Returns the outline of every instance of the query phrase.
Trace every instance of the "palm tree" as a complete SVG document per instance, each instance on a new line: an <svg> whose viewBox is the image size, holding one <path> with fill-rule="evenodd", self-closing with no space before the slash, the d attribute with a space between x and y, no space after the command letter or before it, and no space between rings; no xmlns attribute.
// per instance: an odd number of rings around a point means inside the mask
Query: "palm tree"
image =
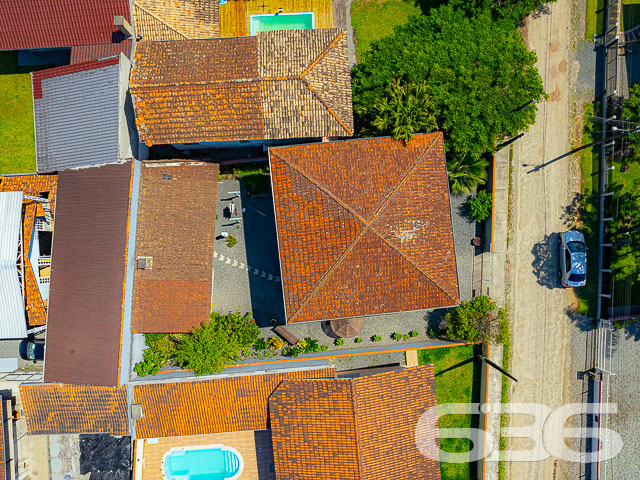
<svg viewBox="0 0 640 480"><path fill-rule="evenodd" d="M451 193L454 194L468 194L477 187L485 184L488 176L487 169L489 165L489 161L485 158L481 157L474 157L468 158L466 154L451 160L447 162Z"/></svg>
<svg viewBox="0 0 640 480"><path fill-rule="evenodd" d="M404 141L407 145L415 133L433 131L437 129L437 125L434 114L434 106L426 84L405 83L396 77L386 89L386 97L376 101L371 110L373 115L372 126L376 134L391 135L394 139Z"/></svg>

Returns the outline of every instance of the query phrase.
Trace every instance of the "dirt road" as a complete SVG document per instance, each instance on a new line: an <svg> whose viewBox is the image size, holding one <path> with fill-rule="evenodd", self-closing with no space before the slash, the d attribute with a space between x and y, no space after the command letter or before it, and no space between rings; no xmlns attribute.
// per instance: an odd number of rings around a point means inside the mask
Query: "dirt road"
<svg viewBox="0 0 640 480"><path fill-rule="evenodd" d="M570 150L571 129L568 64L570 57L571 0L559 0L549 6L551 13L529 20L525 33L527 45L537 52L539 69L549 98L539 108L537 121L528 134L514 144L513 184L514 204L514 231L509 251L511 268L508 295L513 318L513 357L511 369L520 382L511 385L511 402L537 402L554 409L567 403L571 372L571 347L570 336L573 327L565 311L574 299L572 292L559 287L558 273L557 233L567 229L561 219L562 209L573 195L576 182L570 178L576 175L569 164L575 160L571 157L556 159ZM551 456L543 461L512 462L507 464L507 479L547 480L567 478L573 467ZM509 427L529 425L532 419L520 415L511 417ZM530 441L515 439L510 442L511 448L526 449L533 447Z"/></svg>

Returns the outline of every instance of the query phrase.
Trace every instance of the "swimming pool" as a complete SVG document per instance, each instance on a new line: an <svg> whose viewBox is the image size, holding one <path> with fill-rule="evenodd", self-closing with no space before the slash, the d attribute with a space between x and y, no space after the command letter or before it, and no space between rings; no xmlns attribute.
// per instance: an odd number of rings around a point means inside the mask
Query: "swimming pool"
<svg viewBox="0 0 640 480"><path fill-rule="evenodd" d="M260 32L264 31L283 30L314 29L314 16L313 12L307 12L305 13L285 13L261 15L252 15L250 21L250 35L255 35Z"/></svg>
<svg viewBox="0 0 640 480"><path fill-rule="evenodd" d="M208 446L184 447L174 447L165 454L162 461L162 469L163 477L167 480L236 480L243 473L244 463L242 457L238 451L231 447L220 445L210 445Z"/></svg>

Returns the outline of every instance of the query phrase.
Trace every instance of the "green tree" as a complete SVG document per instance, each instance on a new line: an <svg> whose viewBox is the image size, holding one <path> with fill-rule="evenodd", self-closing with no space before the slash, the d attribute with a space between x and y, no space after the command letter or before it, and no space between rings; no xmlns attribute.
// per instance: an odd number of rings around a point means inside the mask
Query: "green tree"
<svg viewBox="0 0 640 480"><path fill-rule="evenodd" d="M489 161L484 157L479 157L469 160L464 156L452 159L447 162L447 167L451 191L452 194L468 194L477 187L485 184L488 176L487 169L489 165Z"/></svg>
<svg viewBox="0 0 640 480"><path fill-rule="evenodd" d="M464 13L446 4L436 9L431 9L428 15L413 17L405 24L396 28L391 36L375 41L353 70L353 99L359 127L364 131L374 131L372 115L359 115L388 96L387 87L396 76L408 83L428 85L436 123L444 133L449 161L472 164L494 149L495 142L511 137L527 129L535 120L537 108L535 103L524 108L519 108L530 100L539 101L545 96L542 81L535 66L536 53L528 50L513 23L505 20L495 21L488 11L468 19ZM465 184L464 177L459 183Z"/></svg>
<svg viewBox="0 0 640 480"><path fill-rule="evenodd" d="M436 130L437 126L434 114L434 106L426 84L407 83L395 77L385 90L385 96L376 100L372 107L362 107L359 114L365 117L369 116L372 129L361 132L361 136L390 135L396 140L402 140L405 144L409 143L414 134L421 132L428 132Z"/></svg>
<svg viewBox="0 0 640 480"><path fill-rule="evenodd" d="M640 124L640 83L634 85L630 90L630 98L625 101L622 117L634 123L632 128ZM640 162L640 133L630 133L624 140L629 142L632 153L630 160L636 162Z"/></svg>
<svg viewBox="0 0 640 480"><path fill-rule="evenodd" d="M497 309L496 303L495 305L488 296L479 296L468 302L463 302L457 307L445 315L445 319L447 323L446 330L447 337L454 339L460 339L472 342L484 340L485 341L491 340L497 337L499 333L498 328L498 322L492 322L493 318L493 314Z"/></svg>
<svg viewBox="0 0 640 480"><path fill-rule="evenodd" d="M462 10L469 16L477 15L483 12L491 12L496 19L506 19L514 21L518 21L530 13L543 9L546 4L554 2L556 0L551 0L547 2L539 0L449 0L449 5Z"/></svg>
<svg viewBox="0 0 640 480"><path fill-rule="evenodd" d="M260 335L260 330L250 315L242 315L237 312L233 314L223 315L213 312L209 320L189 334L182 337L181 341L176 344L172 358L181 367L193 370L197 374L210 374L222 371L224 366L237 362L240 358L240 353L254 344Z"/></svg>
<svg viewBox="0 0 640 480"><path fill-rule="evenodd" d="M470 215L478 222L481 222L487 219L491 214L493 203L492 194L484 190L479 190L477 194L469 199L468 203Z"/></svg>

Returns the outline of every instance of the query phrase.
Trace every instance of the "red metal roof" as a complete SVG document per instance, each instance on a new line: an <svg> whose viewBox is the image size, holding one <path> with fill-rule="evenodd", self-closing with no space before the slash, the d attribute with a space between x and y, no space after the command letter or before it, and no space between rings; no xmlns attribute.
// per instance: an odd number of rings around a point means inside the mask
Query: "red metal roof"
<svg viewBox="0 0 640 480"><path fill-rule="evenodd" d="M33 98L42 98L42 86L41 84L43 79L55 77L83 71L85 71L112 65L119 63L119 56L114 57L103 60L94 60L86 62L63 66L55 68L32 72Z"/></svg>
<svg viewBox="0 0 640 480"><path fill-rule="evenodd" d="M109 43L121 41L124 37L114 25L114 16L123 16L131 24L131 18L128 0L36 0L0 0L0 10L2 14L2 35L0 35L0 50L12 50L63 47L101 43Z"/></svg>

